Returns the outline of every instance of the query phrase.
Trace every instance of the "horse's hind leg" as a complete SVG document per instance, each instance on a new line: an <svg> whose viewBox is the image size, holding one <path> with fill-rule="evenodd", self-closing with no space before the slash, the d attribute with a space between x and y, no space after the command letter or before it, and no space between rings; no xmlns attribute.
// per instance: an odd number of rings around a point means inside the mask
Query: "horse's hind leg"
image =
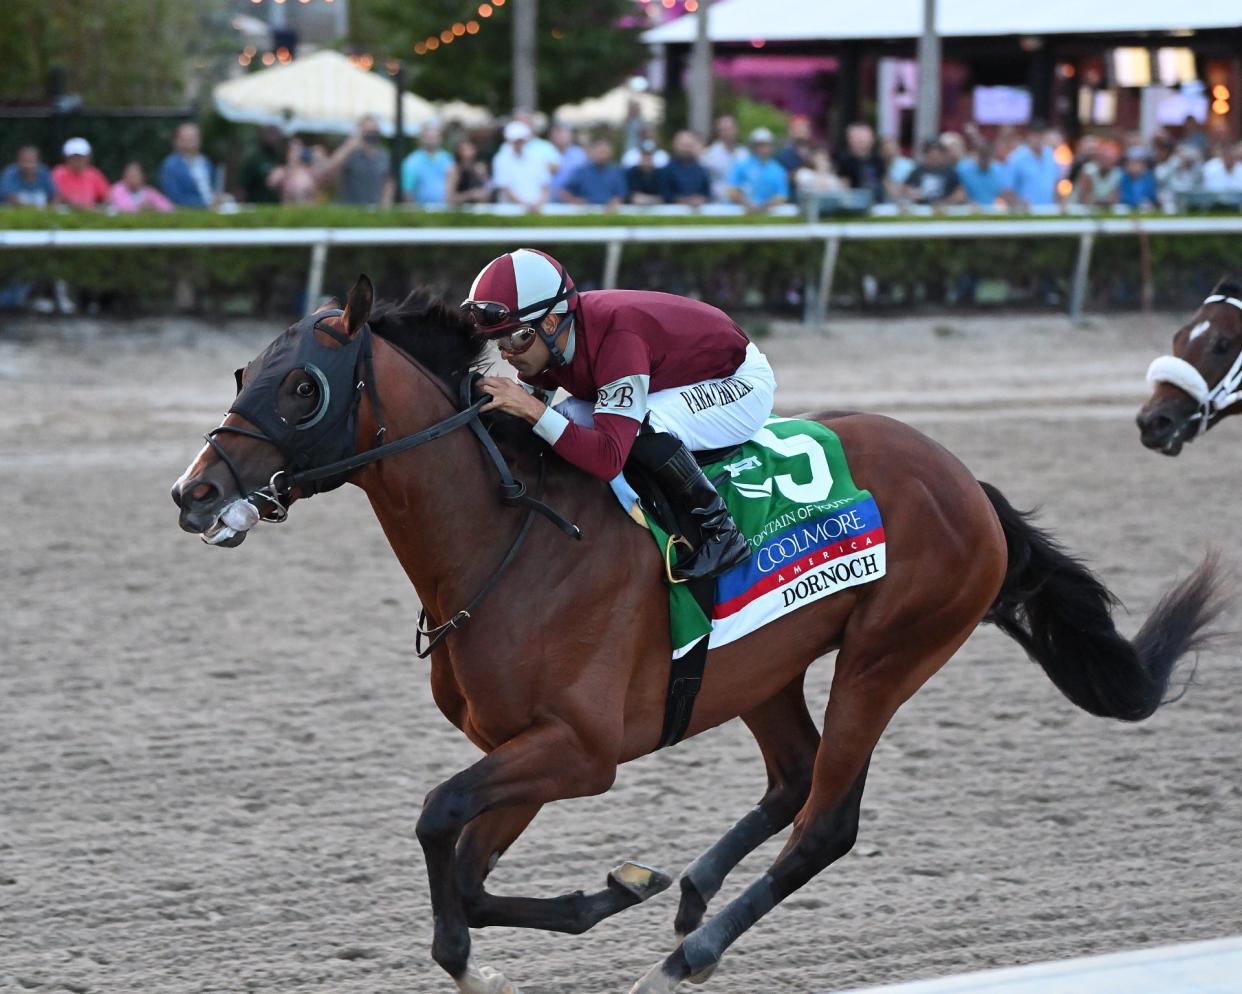
<svg viewBox="0 0 1242 994"><path fill-rule="evenodd" d="M849 630L838 659L825 720L824 732L817 752L810 796L794 821L794 829L782 851L768 871L706 923L687 936L682 945L636 984L630 994L668 994L683 980L712 970L728 947L770 909L852 848L856 838L862 794L871 753L896 709L955 652L978 621L977 617L944 641L943 619L931 616L924 625L898 617L886 617L884 632L870 631L851 640ZM941 648L925 647L940 635Z"/></svg>
<svg viewBox="0 0 1242 994"><path fill-rule="evenodd" d="M574 934L583 933L602 920L658 894L671 885L671 877L655 869L631 862L623 863L608 873L605 888L593 893L576 892L551 898L510 897L490 894L483 889L484 880L499 857L528 825L538 810L537 805L485 812L467 826L458 845L457 857L458 879L468 926L476 928L491 926L521 927Z"/></svg>
<svg viewBox="0 0 1242 994"><path fill-rule="evenodd" d="M742 717L755 738L764 758L768 780L767 790L756 806L684 870L680 878L681 898L673 927L679 939L692 932L701 924L708 903L718 891L728 873L747 855L765 841L788 826L809 795L816 752L821 738L807 710L803 688L803 675L799 676L779 693Z"/></svg>

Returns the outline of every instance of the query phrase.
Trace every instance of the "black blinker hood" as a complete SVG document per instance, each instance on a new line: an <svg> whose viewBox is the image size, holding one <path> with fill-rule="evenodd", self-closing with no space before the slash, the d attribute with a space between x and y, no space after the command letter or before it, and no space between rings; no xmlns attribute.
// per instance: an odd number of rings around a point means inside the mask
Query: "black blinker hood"
<svg viewBox="0 0 1242 994"><path fill-rule="evenodd" d="M329 465L356 453L356 419L358 406L365 383L363 364L370 366L371 346L369 325L365 325L351 338L321 324L324 320L344 313L339 310L326 310L304 317L275 340L252 363L254 370L243 387L238 371L239 392L229 410L253 424L284 456L288 473ZM292 425L278 411L279 388L291 371L304 369L317 384L318 404L312 413ZM333 490L344 483L348 473L316 482L305 495ZM321 344L314 331L322 331L338 343L337 348Z"/></svg>

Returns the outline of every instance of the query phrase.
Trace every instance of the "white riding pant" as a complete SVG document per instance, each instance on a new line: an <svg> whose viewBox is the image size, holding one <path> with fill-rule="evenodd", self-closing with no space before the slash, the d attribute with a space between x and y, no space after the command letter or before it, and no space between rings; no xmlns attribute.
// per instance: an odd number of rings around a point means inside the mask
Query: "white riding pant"
<svg viewBox="0 0 1242 994"><path fill-rule="evenodd" d="M767 359L755 344L749 343L742 363L732 375L689 385L657 391L647 396L650 426L655 430L666 432L677 438L691 451L701 451L737 445L752 439L772 412L776 380ZM555 409L572 422L589 427L593 424L593 403L571 397L555 405Z"/></svg>

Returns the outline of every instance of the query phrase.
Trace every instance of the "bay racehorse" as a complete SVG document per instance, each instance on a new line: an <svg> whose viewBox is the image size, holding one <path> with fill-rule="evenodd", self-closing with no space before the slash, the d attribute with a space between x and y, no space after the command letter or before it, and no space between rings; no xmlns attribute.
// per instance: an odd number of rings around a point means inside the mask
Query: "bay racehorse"
<svg viewBox="0 0 1242 994"><path fill-rule="evenodd" d="M434 921L433 957L465 992L499 994L513 985L472 958L469 928L502 925L577 933L671 885L671 878L637 863L621 864L599 891L551 897L500 896L484 889L489 870L547 802L608 791L620 765L655 750L661 734L671 656L663 562L653 540L621 512L609 488L556 460L522 423L486 414L488 436L464 380L483 359L486 345L458 313L420 293L373 310L372 285L362 277L343 308L305 317L238 375L239 399L173 488L182 528L228 546L247 536L235 510L244 496L269 519L282 519L291 501L347 480L362 488L440 637L431 654L430 683L439 710L487 755L429 792L415 828L426 859ZM853 847L871 752L894 713L987 620L1012 636L1074 704L1096 715L1134 722L1150 715L1165 701L1175 663L1201 645L1223 602L1223 586L1210 559L1164 597L1131 641L1113 626L1111 593L1086 569L940 445L897 420L861 414L819 415L841 437L857 484L870 490L884 514L889 573L876 583L840 591L711 653L688 733L693 736L740 716L761 749L769 784L759 803L684 870L674 926L681 944L633 987L643 994L670 991L685 979L703 979L737 938L769 910ZM727 874L748 852L792 823L793 831L770 869L705 923L705 910ZM530 510L530 494L506 482L507 503L496 499L497 466L484 442L494 436L517 475L582 532L575 542ZM813 659L838 651L821 735L807 710L802 679Z"/></svg>
<svg viewBox="0 0 1242 994"><path fill-rule="evenodd" d="M1142 445L1175 457L1187 442L1204 433L1224 418L1242 412L1242 284L1223 279L1212 291L1189 321L1175 333L1171 355L1160 356L1151 363L1146 377L1153 391L1137 416Z"/></svg>

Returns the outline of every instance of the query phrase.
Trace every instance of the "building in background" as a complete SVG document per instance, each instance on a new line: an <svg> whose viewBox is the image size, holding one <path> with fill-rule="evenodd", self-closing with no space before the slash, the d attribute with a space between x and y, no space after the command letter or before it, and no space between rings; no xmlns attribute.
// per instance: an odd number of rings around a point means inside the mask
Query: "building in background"
<svg viewBox="0 0 1242 994"><path fill-rule="evenodd" d="M1159 126L1181 126L1189 115L1219 136L1238 137L1242 129L1242 1L1204 0L1178 4L1162 0L1128 0L1124 3L1084 3L1080 0L1045 0L1041 4L996 3L992 0L939 0L938 27L943 39L942 128L958 130L967 122L1022 125L1038 118L1074 135L1100 127L1130 129L1149 135ZM744 92L793 113L808 114L820 130L838 138L849 120L872 120L883 134L911 142L917 81L913 61L922 18L921 0L896 0L872 5L840 0L716 0L709 24L717 76L731 81ZM652 28L643 36L663 62L666 90L683 85L696 18L682 17Z"/></svg>

